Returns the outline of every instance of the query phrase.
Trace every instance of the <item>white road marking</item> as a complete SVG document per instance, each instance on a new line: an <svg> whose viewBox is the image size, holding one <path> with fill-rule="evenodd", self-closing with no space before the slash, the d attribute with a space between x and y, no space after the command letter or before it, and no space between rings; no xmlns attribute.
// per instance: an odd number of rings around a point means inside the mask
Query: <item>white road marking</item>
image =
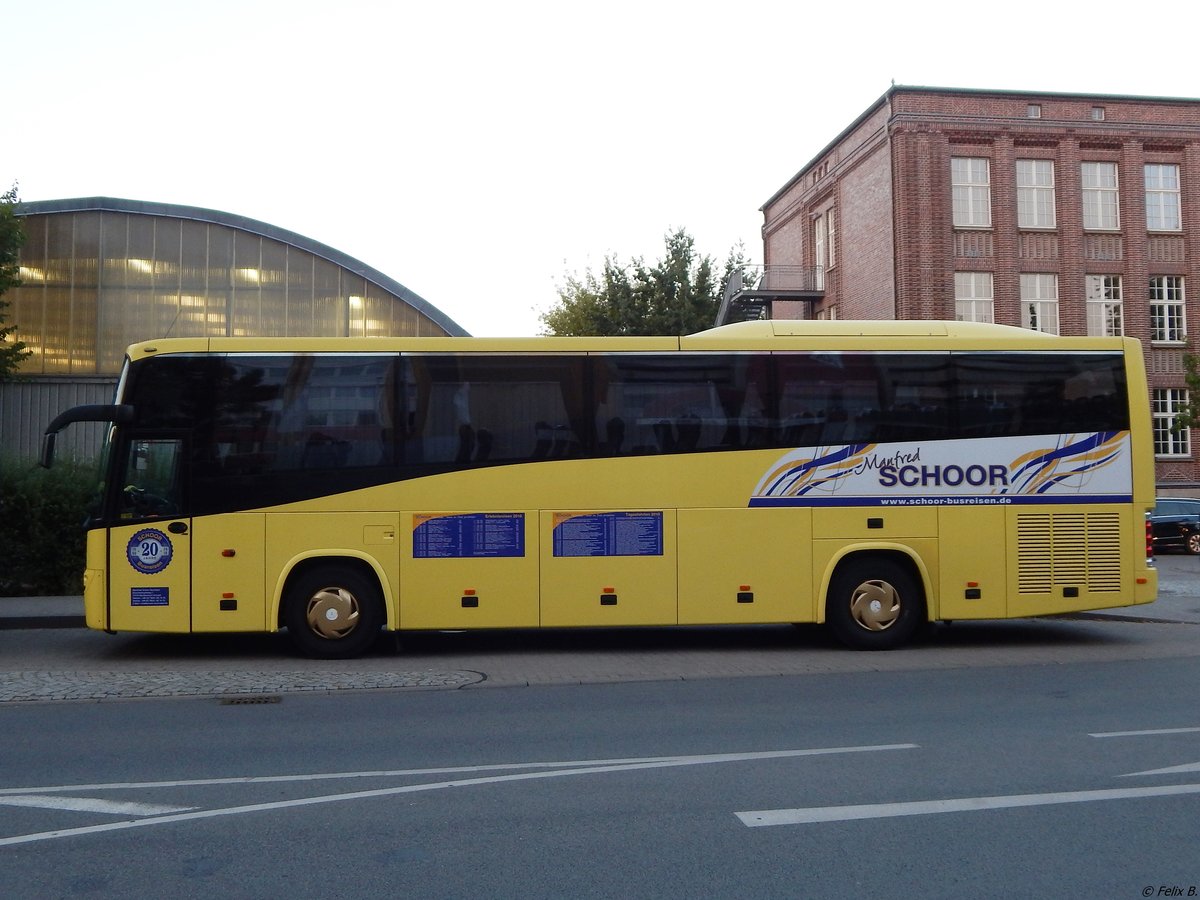
<svg viewBox="0 0 1200 900"><path fill-rule="evenodd" d="M1186 727L1182 728L1158 729L1149 730L1129 731L1102 733L1092 733L1088 735L1095 738L1127 737L1134 736L1147 736L1192 733L1200 732L1200 727Z"/></svg>
<svg viewBox="0 0 1200 900"><path fill-rule="evenodd" d="M184 812L197 807L178 807L132 802L107 801L92 798L57 796L44 794L26 795L17 795L0 796L0 805L84 812L91 812L118 815L153 816Z"/></svg>
<svg viewBox="0 0 1200 900"><path fill-rule="evenodd" d="M1194 772L1200 771L1200 762L1185 764L1159 769L1133 773L1129 773L1120 777L1152 776L1156 775L1175 774Z"/></svg>
<svg viewBox="0 0 1200 900"><path fill-rule="evenodd" d="M0 838L0 847L121 830L300 807L453 788L510 782L650 769L861 752L873 752L919 748L915 743L866 746L665 757L626 760L517 764L506 766L465 767L451 770L400 770L396 772L342 773L330 776L285 776L248 779L217 779L199 782L170 782L144 783L146 787L260 782L284 780L318 780L329 777L362 777L367 774L377 776L455 771L484 771L496 769L559 767L548 770L519 772L507 775L487 776L263 803L209 810L197 810L113 823ZM33 793L36 789L19 789L26 794Z"/></svg>
<svg viewBox="0 0 1200 900"><path fill-rule="evenodd" d="M749 811L734 813L748 827L807 824L998 809L1193 794L1200 793L1200 783L1154 787L970 798L879 804Z"/></svg>
<svg viewBox="0 0 1200 900"><path fill-rule="evenodd" d="M1180 728L1158 729L1101 733L1093 733L1088 735L1095 738L1128 737L1151 736L1198 733L1200 731L1200 727L1182 727ZM1126 774L1118 777L1131 777L1189 773L1200 771L1200 762Z"/></svg>
<svg viewBox="0 0 1200 900"><path fill-rule="evenodd" d="M918 749L917 744L891 744L797 750L752 752L699 756L675 756L580 760L389 770L261 776L144 782L101 783L0 789L0 796L15 794L55 793L63 791L84 791L220 785L301 782L347 779L402 777L500 771L519 769L557 769L649 763L666 763L678 761L680 765L693 764L697 761L725 762L906 749Z"/></svg>

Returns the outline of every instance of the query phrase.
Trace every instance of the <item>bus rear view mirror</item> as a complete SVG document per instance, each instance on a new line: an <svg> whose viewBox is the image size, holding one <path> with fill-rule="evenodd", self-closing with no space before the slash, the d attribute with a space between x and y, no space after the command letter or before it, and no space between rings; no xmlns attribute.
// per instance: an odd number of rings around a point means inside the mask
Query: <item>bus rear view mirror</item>
<svg viewBox="0 0 1200 900"><path fill-rule="evenodd" d="M46 432L43 436L39 461L41 467L48 469L52 466L55 444L57 433L53 432Z"/></svg>
<svg viewBox="0 0 1200 900"><path fill-rule="evenodd" d="M76 422L108 422L118 424L130 424L134 419L134 407L126 404L114 405L84 405L71 408L58 415L47 427L44 433L39 462L42 467L48 468L52 466L57 433L65 427Z"/></svg>

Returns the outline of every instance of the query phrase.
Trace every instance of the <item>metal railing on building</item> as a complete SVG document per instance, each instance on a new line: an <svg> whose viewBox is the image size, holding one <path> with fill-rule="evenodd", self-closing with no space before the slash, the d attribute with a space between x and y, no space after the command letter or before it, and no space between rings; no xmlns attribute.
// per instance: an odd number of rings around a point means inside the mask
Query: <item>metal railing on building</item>
<svg viewBox="0 0 1200 900"><path fill-rule="evenodd" d="M825 267L785 265L745 265L734 270L726 285L716 323L721 325L742 321L771 319L774 305L777 301L800 301L810 309L812 304L825 298Z"/></svg>

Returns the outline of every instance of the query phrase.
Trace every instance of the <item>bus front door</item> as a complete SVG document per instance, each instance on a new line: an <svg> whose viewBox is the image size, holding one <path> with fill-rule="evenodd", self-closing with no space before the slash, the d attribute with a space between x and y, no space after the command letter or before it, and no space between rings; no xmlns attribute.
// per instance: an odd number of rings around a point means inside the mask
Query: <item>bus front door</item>
<svg viewBox="0 0 1200 900"><path fill-rule="evenodd" d="M182 515L181 473L185 448L182 438L135 438L129 446L115 524L109 530L108 575L108 629L113 631L190 632L191 550L190 519Z"/></svg>

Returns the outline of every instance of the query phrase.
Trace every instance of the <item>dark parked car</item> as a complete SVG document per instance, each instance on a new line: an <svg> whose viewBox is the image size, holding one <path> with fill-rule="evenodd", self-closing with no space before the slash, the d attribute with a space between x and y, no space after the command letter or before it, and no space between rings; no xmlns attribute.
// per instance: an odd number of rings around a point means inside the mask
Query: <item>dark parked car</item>
<svg viewBox="0 0 1200 900"><path fill-rule="evenodd" d="M1161 497L1156 499L1156 505L1151 515L1154 551L1173 549L1182 550L1194 554L1200 554L1200 499L1184 498L1167 498Z"/></svg>

